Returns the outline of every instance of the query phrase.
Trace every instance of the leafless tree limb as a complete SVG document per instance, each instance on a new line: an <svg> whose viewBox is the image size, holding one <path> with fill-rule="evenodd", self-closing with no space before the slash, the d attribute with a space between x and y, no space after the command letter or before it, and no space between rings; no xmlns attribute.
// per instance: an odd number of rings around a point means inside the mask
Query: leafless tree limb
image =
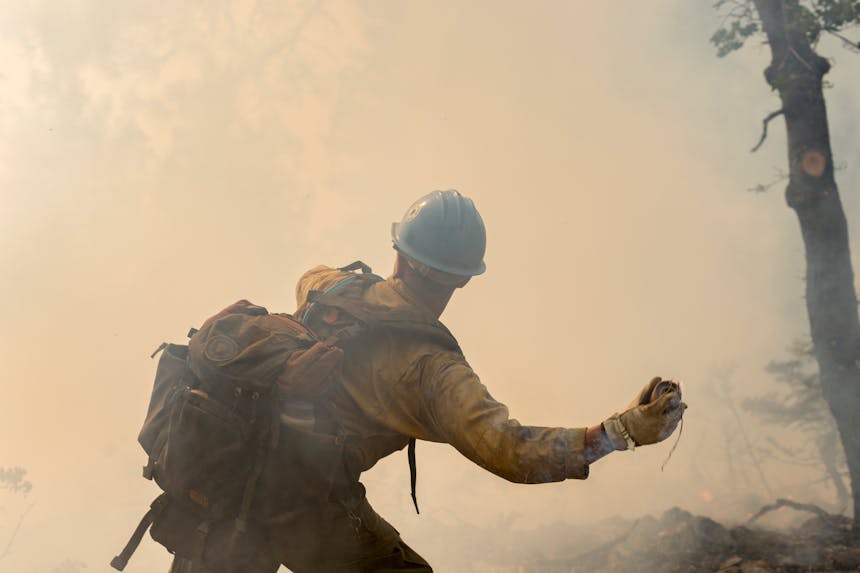
<svg viewBox="0 0 860 573"><path fill-rule="evenodd" d="M825 27L824 30L825 32L830 34L842 41L844 47L855 53L860 52L860 41L856 41L849 38L840 33L836 30Z"/></svg>
<svg viewBox="0 0 860 573"><path fill-rule="evenodd" d="M19 517L18 521L10 536L2 553L0 553L0 560L1 560L8 556L11 550L12 545L16 537L26 516L32 508L33 508L34 504L32 504L23 511Z"/></svg>
<svg viewBox="0 0 860 573"><path fill-rule="evenodd" d="M801 511L807 511L813 513L824 520L829 521L834 521L834 516L818 506L813 504L801 503L786 499L779 498L774 504L770 504L763 507L747 521L749 525L764 515L780 508L787 507Z"/></svg>
<svg viewBox="0 0 860 573"><path fill-rule="evenodd" d="M779 110L772 112L766 116L763 120L763 128L761 137L757 144L751 149L752 153L756 152L763 144L766 140L768 127L769 122L780 115L784 115L785 111L784 109L779 109Z"/></svg>

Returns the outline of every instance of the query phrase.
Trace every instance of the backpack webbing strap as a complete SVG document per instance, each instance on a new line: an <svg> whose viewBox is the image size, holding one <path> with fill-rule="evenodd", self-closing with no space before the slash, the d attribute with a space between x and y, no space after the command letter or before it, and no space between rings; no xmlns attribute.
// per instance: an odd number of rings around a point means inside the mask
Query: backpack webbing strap
<svg viewBox="0 0 860 573"><path fill-rule="evenodd" d="M359 260L358 260L343 267L339 267L337 270L348 272L352 272L356 270L361 270L362 274L372 274L372 270L370 266Z"/></svg>
<svg viewBox="0 0 860 573"><path fill-rule="evenodd" d="M420 514L417 501L416 487L417 481L416 450L416 438L410 438L408 443L407 454L410 471L411 495L417 514Z"/></svg>
<svg viewBox="0 0 860 573"><path fill-rule="evenodd" d="M152 524L156 517L163 509L165 505L164 500L166 492L154 500L150 508L141 520L121 553L113 558L110 563L111 567L119 571L123 571L131 557L139 546L143 536Z"/></svg>
<svg viewBox="0 0 860 573"><path fill-rule="evenodd" d="M229 552L232 554L238 546L240 539L247 531L248 520L256 489L265 464L265 454L267 447L273 443L274 436L269 433L273 431L271 428L266 431L258 438L257 449L255 455L255 460L249 477L245 485L239 513L235 521L234 526L233 534L231 538ZM279 417L274 419L279 421Z"/></svg>
<svg viewBox="0 0 860 573"><path fill-rule="evenodd" d="M346 270L349 274L332 286L324 291L316 290L312 290L307 293L306 302L306 306L299 310L295 315L303 324L308 324L311 316L315 310L316 306L315 301L325 295L329 295L342 289L354 289L357 285L362 291L371 284L382 281L382 278L370 272L365 273L364 270L360 275L353 272L354 268L360 268L355 265L361 265L369 271L370 267L359 261L338 269L342 271Z"/></svg>
<svg viewBox="0 0 860 573"><path fill-rule="evenodd" d="M204 521L199 523L195 530L195 539L193 545L194 548L192 560L198 561L202 561L205 552L207 540L211 531L212 523L211 521Z"/></svg>

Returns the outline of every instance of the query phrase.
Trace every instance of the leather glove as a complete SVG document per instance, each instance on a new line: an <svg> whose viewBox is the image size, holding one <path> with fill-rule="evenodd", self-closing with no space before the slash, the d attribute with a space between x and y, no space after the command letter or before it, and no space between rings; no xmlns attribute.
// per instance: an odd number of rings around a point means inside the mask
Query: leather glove
<svg viewBox="0 0 860 573"><path fill-rule="evenodd" d="M624 412L614 414L603 423L604 430L616 450L632 450L636 446L652 444L662 441L671 435L680 421L687 406L681 399L680 384L655 376L637 395Z"/></svg>

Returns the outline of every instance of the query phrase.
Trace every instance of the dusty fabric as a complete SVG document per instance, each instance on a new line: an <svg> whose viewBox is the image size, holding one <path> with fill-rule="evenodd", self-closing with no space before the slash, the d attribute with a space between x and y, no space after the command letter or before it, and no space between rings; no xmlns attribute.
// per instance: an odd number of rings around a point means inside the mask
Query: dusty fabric
<svg viewBox="0 0 860 573"><path fill-rule="evenodd" d="M196 377L213 385L231 386L264 393L270 390L274 382L283 371L285 362L293 352L303 351L312 345L313 341L301 324L286 315L268 314L265 309L244 301L239 301L206 320L189 342L189 366ZM318 360L309 361L319 366Z"/></svg>
<svg viewBox="0 0 860 573"><path fill-rule="evenodd" d="M495 474L514 482L537 483L587 478L588 467L584 460L585 428L552 428L522 425L510 416L506 406L494 400L462 354L417 337L392 332L367 338L346 352L342 383L335 391L334 398L347 438L347 454L351 469L357 474L370 468L380 459L404 447L410 437L451 444L466 457ZM400 279L390 278L368 287L364 296L367 301L396 309L406 307L423 308ZM341 281L347 273L320 265L303 275L297 286L297 302L300 309L305 306L309 292L327 290Z"/></svg>
<svg viewBox="0 0 860 573"><path fill-rule="evenodd" d="M310 508L294 514L291 520L271 532L272 546L266 551L261 550L257 561L249 564L243 573L275 573L279 560L294 573L377 573L400 572L431 573L433 568L401 540L397 531L371 508L361 489L355 498L346 502L331 503L321 507ZM204 565L176 557L169 573L211 573Z"/></svg>
<svg viewBox="0 0 860 573"><path fill-rule="evenodd" d="M589 469L584 459L585 429L525 426L510 417L507 407L492 398L461 352L442 341L400 328L360 336L344 347L341 383L335 384L330 395L344 433L346 471L338 493L327 503L309 506L283 517L279 526L270 531L270 544L260 570L252 569L248 573L267 573L266 558L281 562L297 573L341 573L432 572L430 566L400 539L399 532L373 510L366 498L358 476L384 457L405 447L411 437L450 444L466 457L495 474L514 482L537 483L587 478ZM408 310L430 314L399 279L393 278L370 285L363 293L364 301L397 311ZM297 286L298 316L309 310L309 293L328 291L350 274L321 265L304 274ZM172 573L208 573L193 568L187 563L176 563ZM317 319L322 330L333 318L321 311Z"/></svg>
<svg viewBox="0 0 860 573"><path fill-rule="evenodd" d="M425 561L403 543L396 529L374 511L365 497L363 488L359 485L357 495L351 499L328 503L322 507L294 514L293 519L272 530L270 535L271 545L269 552L295 573L381 573L389 571L433 571Z"/></svg>
<svg viewBox="0 0 860 573"><path fill-rule="evenodd" d="M200 563L179 557L174 557L168 573L210 573L212 572ZM254 563L249 564L243 573L276 573L281 564L273 561L266 557L261 555Z"/></svg>

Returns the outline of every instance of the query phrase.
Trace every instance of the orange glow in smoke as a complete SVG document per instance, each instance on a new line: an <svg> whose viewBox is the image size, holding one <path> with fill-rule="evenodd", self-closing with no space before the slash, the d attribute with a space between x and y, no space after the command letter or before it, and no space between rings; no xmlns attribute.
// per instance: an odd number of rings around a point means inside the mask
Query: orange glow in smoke
<svg viewBox="0 0 860 573"><path fill-rule="evenodd" d="M712 502L714 498L712 494L708 490L704 489L706 490L702 490L701 494L700 494L702 499L706 502L708 503Z"/></svg>

